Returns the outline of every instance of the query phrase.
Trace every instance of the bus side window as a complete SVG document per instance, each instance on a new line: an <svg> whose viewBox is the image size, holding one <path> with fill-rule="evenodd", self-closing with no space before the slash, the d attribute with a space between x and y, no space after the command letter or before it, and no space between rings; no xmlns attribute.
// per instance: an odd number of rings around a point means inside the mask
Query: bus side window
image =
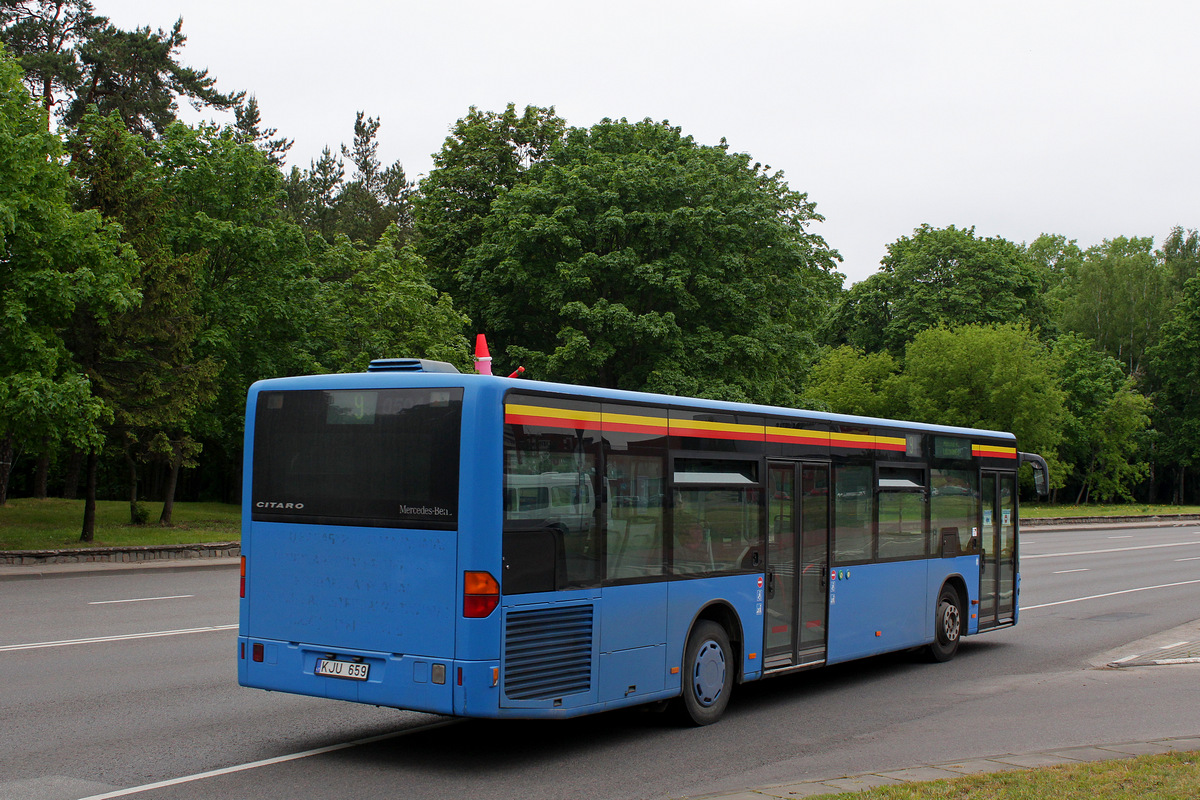
<svg viewBox="0 0 1200 800"><path fill-rule="evenodd" d="M834 506L835 532L835 562L840 564L863 563L874 559L873 527L873 484L872 467L864 465L839 465L834 468L835 501Z"/></svg>
<svg viewBox="0 0 1200 800"><path fill-rule="evenodd" d="M652 456L614 454L608 457L607 569L607 578L614 579L663 575L663 556L662 459Z"/></svg>

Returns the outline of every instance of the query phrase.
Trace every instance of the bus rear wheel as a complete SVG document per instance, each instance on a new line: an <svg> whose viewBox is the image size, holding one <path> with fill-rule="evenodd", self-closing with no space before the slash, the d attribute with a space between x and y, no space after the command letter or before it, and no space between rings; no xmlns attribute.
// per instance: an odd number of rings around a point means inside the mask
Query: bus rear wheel
<svg viewBox="0 0 1200 800"><path fill-rule="evenodd" d="M958 591L952 585L947 585L942 588L936 608L934 624L935 632L934 642L928 646L928 655L933 662L948 662L956 654L962 634L962 608Z"/></svg>
<svg viewBox="0 0 1200 800"><path fill-rule="evenodd" d="M712 621L703 620L698 622L689 637L685 648L682 697L678 702L684 721L692 725L701 726L712 724L721 717L728 704L736 668L728 635L722 626Z"/></svg>

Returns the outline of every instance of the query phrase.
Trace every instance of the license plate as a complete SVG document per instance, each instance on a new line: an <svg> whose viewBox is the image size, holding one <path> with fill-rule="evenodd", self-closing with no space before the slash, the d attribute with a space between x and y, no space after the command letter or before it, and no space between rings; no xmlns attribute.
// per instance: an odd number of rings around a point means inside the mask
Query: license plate
<svg viewBox="0 0 1200 800"><path fill-rule="evenodd" d="M365 663L343 661L328 659L317 659L316 674L322 676L348 679L353 680L367 680L369 672L369 665Z"/></svg>

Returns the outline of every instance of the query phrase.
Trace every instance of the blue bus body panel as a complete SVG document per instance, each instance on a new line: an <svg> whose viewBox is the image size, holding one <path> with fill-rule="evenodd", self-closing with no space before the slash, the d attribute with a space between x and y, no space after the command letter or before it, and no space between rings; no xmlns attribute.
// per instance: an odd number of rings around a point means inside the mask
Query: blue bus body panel
<svg viewBox="0 0 1200 800"><path fill-rule="evenodd" d="M243 601L240 630L247 655L240 660L239 683L260 688L452 714L452 680L433 683L433 664L439 664L449 673L454 654L456 533L450 532L266 523L253 523L254 545L247 573L247 599ZM317 659L332 656L342 660L359 659L371 668L367 682L316 676ZM249 657L256 643L264 649L262 663Z"/></svg>
<svg viewBox="0 0 1200 800"><path fill-rule="evenodd" d="M634 585L605 587L602 591L603 612L600 625L599 701L607 703L663 690L667 684L667 605L668 583L650 583Z"/></svg>
<svg viewBox="0 0 1200 800"><path fill-rule="evenodd" d="M762 575L749 574L704 579L675 581L669 584L668 623L668 666L682 668L683 653L687 637L696 619L707 609L716 610L723 606L733 610L740 630L732 631L731 638L742 641L740 670L743 680L753 680L761 675L762 665L763 615ZM668 687L678 692L681 686L681 674L675 673Z"/></svg>
<svg viewBox="0 0 1200 800"><path fill-rule="evenodd" d="M250 615L244 633L315 645L404 654L415 653L449 659L454 655L456 533L443 531L367 528L255 522L255 549L246 580Z"/></svg>
<svg viewBox="0 0 1200 800"><path fill-rule="evenodd" d="M835 663L918 645L931 640L933 614L927 600L930 562L925 559L834 568L831 572L829 603L829 637L827 663Z"/></svg>

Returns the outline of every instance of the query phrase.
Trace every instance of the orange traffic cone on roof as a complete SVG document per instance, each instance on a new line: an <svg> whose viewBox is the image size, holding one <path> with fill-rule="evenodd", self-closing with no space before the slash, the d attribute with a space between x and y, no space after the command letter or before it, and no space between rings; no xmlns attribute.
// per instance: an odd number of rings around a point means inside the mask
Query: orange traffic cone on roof
<svg viewBox="0 0 1200 800"><path fill-rule="evenodd" d="M484 334L481 333L477 335L475 349L475 355L474 359L477 373L483 375L492 375L492 359L490 355Z"/></svg>

